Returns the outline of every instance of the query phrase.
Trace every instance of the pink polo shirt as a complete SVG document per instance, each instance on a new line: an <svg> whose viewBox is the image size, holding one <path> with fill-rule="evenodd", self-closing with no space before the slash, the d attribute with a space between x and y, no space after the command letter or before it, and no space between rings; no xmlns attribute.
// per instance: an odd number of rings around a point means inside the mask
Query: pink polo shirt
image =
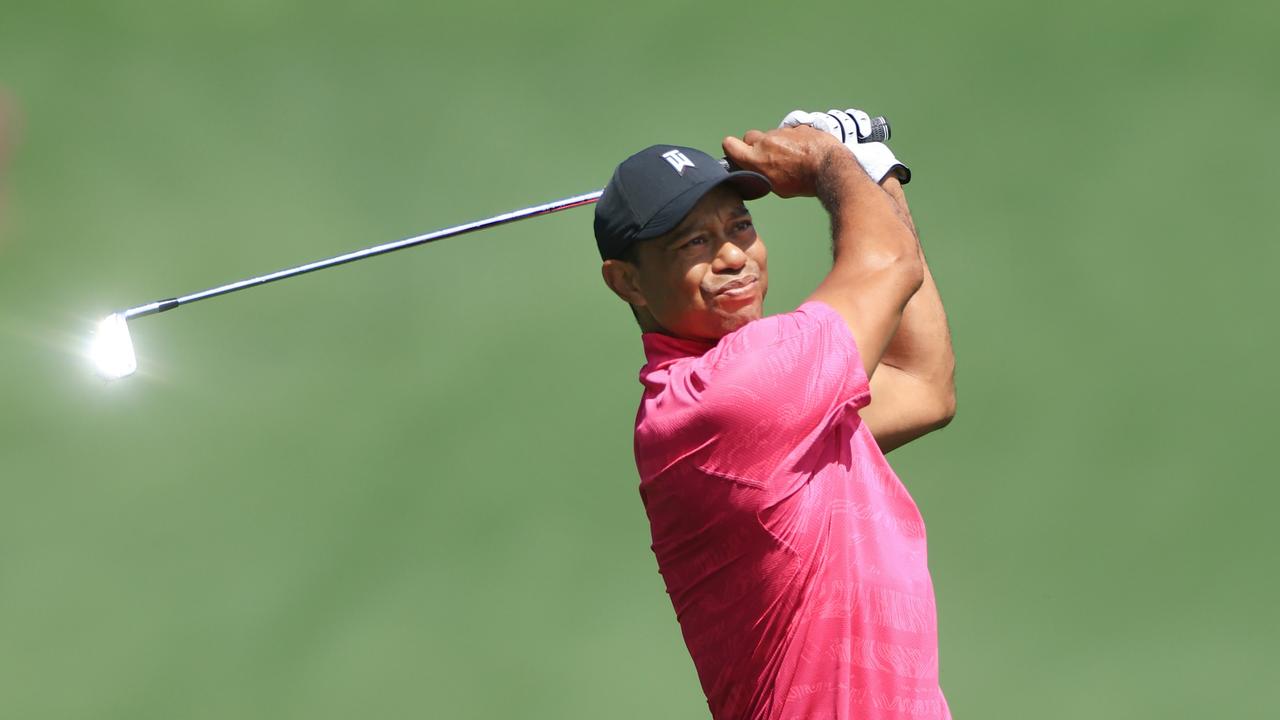
<svg viewBox="0 0 1280 720"><path fill-rule="evenodd" d="M645 389L635 430L635 454L657 562L715 720L797 720L950 719L939 684L935 600L927 564L925 528L915 503L888 464L857 412L870 402L869 384L852 336L840 314L821 302L807 302L795 311L754 321L711 345L649 332L642 337L648 362L639 375Z"/></svg>

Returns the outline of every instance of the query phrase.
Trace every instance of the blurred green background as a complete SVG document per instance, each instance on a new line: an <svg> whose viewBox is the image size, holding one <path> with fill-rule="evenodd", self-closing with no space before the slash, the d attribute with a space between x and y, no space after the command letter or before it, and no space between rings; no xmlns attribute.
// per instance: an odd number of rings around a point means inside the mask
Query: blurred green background
<svg viewBox="0 0 1280 720"><path fill-rule="evenodd" d="M1277 626L1275 421L1277 116L1280 102L1275 3L1130 2L861 4L586 3L38 2L7 0L0 9L0 77L18 117L0 248L0 712L12 718L707 718L707 711L652 556L630 448L642 353L630 315L600 284L587 208L314 275L133 323L141 373L110 386L92 378L81 351L94 321L109 311L602 186L619 159L654 141L716 148L722 135L773 125L790 109L855 105L892 118L897 152L916 170L909 196L951 317L959 361L960 413L951 427L891 456L927 519L940 618L943 686L957 719L1275 717ZM815 201L766 199L753 206L771 252L772 312L794 308L825 272L827 223Z"/></svg>

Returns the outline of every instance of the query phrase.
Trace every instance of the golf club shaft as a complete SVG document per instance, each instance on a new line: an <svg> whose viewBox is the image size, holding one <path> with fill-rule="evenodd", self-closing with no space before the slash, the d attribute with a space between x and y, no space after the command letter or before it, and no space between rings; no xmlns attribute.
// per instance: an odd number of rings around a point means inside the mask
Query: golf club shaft
<svg viewBox="0 0 1280 720"><path fill-rule="evenodd" d="M598 202L603 190L588 193L534 206L404 239L387 243L259 276L230 283L187 295L157 301L131 308L120 313L126 319L163 312L190 303L308 273L474 231ZM887 140L890 134L889 124L885 118L878 116L871 119L872 132L863 142ZM726 158L721 161L727 170L737 170Z"/></svg>
<svg viewBox="0 0 1280 720"><path fill-rule="evenodd" d="M158 313L201 300L332 267L466 233L595 203L603 191L593 192L574 196L415 236L367 248L223 285L183 296L148 303L120 312L126 319Z"/></svg>

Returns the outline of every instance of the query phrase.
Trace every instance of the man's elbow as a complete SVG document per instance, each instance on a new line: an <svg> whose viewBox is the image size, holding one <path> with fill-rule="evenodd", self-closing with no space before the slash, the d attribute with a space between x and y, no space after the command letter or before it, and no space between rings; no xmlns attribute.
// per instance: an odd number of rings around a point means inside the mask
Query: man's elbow
<svg viewBox="0 0 1280 720"><path fill-rule="evenodd" d="M940 389L937 403L936 424L934 429L940 429L948 425L955 417L957 405L955 389L953 384L948 383L946 387Z"/></svg>
<svg viewBox="0 0 1280 720"><path fill-rule="evenodd" d="M922 287L924 280L924 266L920 259L919 253L913 251L880 258L884 271L891 275L903 299L903 306Z"/></svg>
<svg viewBox="0 0 1280 720"><path fill-rule="evenodd" d="M917 251L905 247L900 251L871 250L856 254L838 255L830 276L839 280L842 286L859 289L863 293L874 292L878 297L895 298L902 307L922 287L924 280L924 266Z"/></svg>
<svg viewBox="0 0 1280 720"><path fill-rule="evenodd" d="M957 404L954 385L949 383L944 386L938 387L933 394L933 398L929 408L926 433L946 427L955 417Z"/></svg>

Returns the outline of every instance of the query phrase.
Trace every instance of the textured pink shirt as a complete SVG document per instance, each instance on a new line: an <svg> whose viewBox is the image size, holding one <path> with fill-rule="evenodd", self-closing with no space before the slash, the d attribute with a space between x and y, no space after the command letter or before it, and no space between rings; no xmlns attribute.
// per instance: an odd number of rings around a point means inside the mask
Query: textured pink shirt
<svg viewBox="0 0 1280 720"><path fill-rule="evenodd" d="M870 400L869 384L852 336L841 316L822 302L808 302L793 312L756 320L712 345L651 333L642 336L648 362L639 375L645 389L637 418L635 446L641 494L651 525L652 547L714 719L793 720L947 719L951 716L939 685L935 599L927 564L925 528L917 508L857 414Z"/></svg>

